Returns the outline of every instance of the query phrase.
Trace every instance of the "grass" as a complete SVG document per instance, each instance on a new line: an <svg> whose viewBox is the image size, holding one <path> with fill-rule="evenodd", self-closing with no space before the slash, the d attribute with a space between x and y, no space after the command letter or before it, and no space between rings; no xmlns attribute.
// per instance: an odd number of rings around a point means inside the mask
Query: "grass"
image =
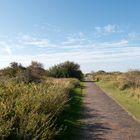
<svg viewBox="0 0 140 140"><path fill-rule="evenodd" d="M80 134L82 130L81 129L82 126L80 121L82 114L81 115L82 110L83 94L82 90L83 88L84 87L82 82L81 81L80 86L79 86L72 90L70 96L71 100L69 102L69 106L67 111L63 112L63 117L60 118L64 120L66 126L67 126L65 131L56 139L58 140L76 140L80 139Z"/></svg>
<svg viewBox="0 0 140 140"><path fill-rule="evenodd" d="M131 114L137 119L140 120L140 102L137 98L130 96L131 95L126 92L128 92L127 90L123 90L123 91L118 88L114 86L113 85L111 82L104 82L100 81L102 82L97 82L98 85L110 96L117 101Z"/></svg>

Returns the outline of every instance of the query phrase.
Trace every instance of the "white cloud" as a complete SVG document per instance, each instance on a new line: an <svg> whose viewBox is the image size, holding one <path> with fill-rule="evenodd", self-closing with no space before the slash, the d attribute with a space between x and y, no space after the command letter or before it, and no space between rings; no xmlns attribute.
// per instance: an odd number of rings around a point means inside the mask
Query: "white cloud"
<svg viewBox="0 0 140 140"><path fill-rule="evenodd" d="M12 54L13 55L9 56L0 55L0 61L1 67L8 65L11 61L16 61L21 63L24 65L29 65L32 60L38 61L46 65L44 66L47 68L53 65L67 60L74 61L82 65L88 63L100 63L105 62L103 63L113 62L117 62L126 60L127 61L129 59L140 58L140 47L129 47L126 49L125 47L120 50L121 51L116 51L108 49L100 49L100 48L95 50L89 49L91 50L85 49L80 49L75 51L63 52L44 53L35 55L29 54L31 55L23 55L25 54L20 55L16 55Z"/></svg>
<svg viewBox="0 0 140 140"><path fill-rule="evenodd" d="M119 26L115 25L108 24L108 25L100 27L100 26L95 27L95 30L99 33L113 33L122 32L122 30L120 30Z"/></svg>
<svg viewBox="0 0 140 140"><path fill-rule="evenodd" d="M96 63L100 63L117 62L126 60L130 59L139 58L140 60L140 45L138 44L131 44L131 42L125 39L121 39L117 41L113 41L103 42L92 40L86 37L82 34L78 36L69 36L63 41L56 44L54 42L53 44L47 39L39 38L26 35L22 35L17 42L15 41L8 42L4 41L0 41L0 68L1 67L8 65L11 61L16 61L21 63L24 65L28 65L32 60L39 61L44 64L47 67L54 65L54 64L62 62L68 60L77 62L83 66L84 64L91 63L89 64ZM25 52L28 52L28 47L30 47L35 51L33 46L39 47L43 51L37 52L35 54L31 52L27 54L23 53L22 51L14 53L13 49L19 48L22 50L23 48ZM45 50L47 47L47 51ZM1 52L2 50L3 52L2 54Z"/></svg>
<svg viewBox="0 0 140 140"><path fill-rule="evenodd" d="M64 41L61 42L60 45L63 49L64 48L69 49L67 48L71 49L69 48L73 49L80 48L85 46L89 44L89 40L86 38L84 33L83 32L79 32L77 33L69 34Z"/></svg>
<svg viewBox="0 0 140 140"><path fill-rule="evenodd" d="M41 24L34 24L34 27L40 30L44 31L48 31L49 33L49 31L53 32L58 33L62 32L62 28L58 26L53 25L48 23L42 23L44 24L39 25Z"/></svg>
<svg viewBox="0 0 140 140"><path fill-rule="evenodd" d="M116 32L117 26L115 25L110 25L110 24L104 27L105 32L112 33L112 32Z"/></svg>
<svg viewBox="0 0 140 140"><path fill-rule="evenodd" d="M95 27L95 30L98 32L102 32L102 27Z"/></svg>
<svg viewBox="0 0 140 140"><path fill-rule="evenodd" d="M102 43L99 42L98 44L98 41L96 45L102 47L106 48L110 48L110 46L113 50L114 47L124 47L128 45L128 40L122 39L124 40L121 40L113 42L100 42Z"/></svg>
<svg viewBox="0 0 140 140"><path fill-rule="evenodd" d="M8 44L8 43L4 41L0 41L0 48L1 52L2 52L7 55L11 55L12 54L12 50L10 44Z"/></svg>
<svg viewBox="0 0 140 140"><path fill-rule="evenodd" d="M22 43L26 45L31 45L41 47L47 47L49 44L49 40L48 39L44 39L40 38L42 39L32 37L28 35L23 35L20 40L20 43Z"/></svg>
<svg viewBox="0 0 140 140"><path fill-rule="evenodd" d="M133 40L140 40L140 34L139 34L135 32L132 32L128 33L128 39Z"/></svg>
<svg viewBox="0 0 140 140"><path fill-rule="evenodd" d="M87 40L84 39L86 38L68 38L66 41L62 42L62 45L67 46L76 46L79 45L77 46L87 44Z"/></svg>

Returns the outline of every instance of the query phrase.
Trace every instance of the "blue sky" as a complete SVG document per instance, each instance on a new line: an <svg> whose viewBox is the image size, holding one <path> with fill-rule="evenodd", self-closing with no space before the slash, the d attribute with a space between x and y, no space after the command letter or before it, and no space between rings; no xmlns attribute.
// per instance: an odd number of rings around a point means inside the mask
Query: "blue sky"
<svg viewBox="0 0 140 140"><path fill-rule="evenodd" d="M67 60L74 61L80 64L83 71L86 72L101 70L112 71L118 70L123 71L130 69L139 69L140 67L140 19L140 0L29 0L1 0L0 3L0 68L8 66L11 61L16 61L26 66L29 65L32 60L42 62L46 68Z"/></svg>

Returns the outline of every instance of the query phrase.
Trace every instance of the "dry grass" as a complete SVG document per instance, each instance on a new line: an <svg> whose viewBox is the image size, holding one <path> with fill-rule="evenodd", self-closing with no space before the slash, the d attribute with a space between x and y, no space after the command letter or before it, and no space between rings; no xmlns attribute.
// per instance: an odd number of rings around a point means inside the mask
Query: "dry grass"
<svg viewBox="0 0 140 140"><path fill-rule="evenodd" d="M139 99L140 99L140 71L138 70L131 70L125 73L114 73L116 72L109 73L96 73L93 75L94 79L94 80L98 81L111 82L109 83L116 87L120 89L121 90L126 90L128 94L129 93L132 96L134 96Z"/></svg>

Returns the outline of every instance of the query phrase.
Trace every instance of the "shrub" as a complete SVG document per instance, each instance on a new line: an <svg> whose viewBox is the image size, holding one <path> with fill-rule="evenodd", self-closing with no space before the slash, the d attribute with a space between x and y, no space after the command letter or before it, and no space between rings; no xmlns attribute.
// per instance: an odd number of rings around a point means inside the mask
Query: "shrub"
<svg viewBox="0 0 140 140"><path fill-rule="evenodd" d="M48 75L54 77L61 78L65 78L63 77L68 78L75 78L82 79L83 75L80 69L80 68L79 64L77 64L73 62L65 61L67 62L61 63L52 67L48 70Z"/></svg>
<svg viewBox="0 0 140 140"><path fill-rule="evenodd" d="M44 81L44 75L46 75L46 71L44 69L42 64L38 62L32 61L30 66L28 67L23 67L22 65L15 62L12 62L9 67L5 68L6 69L1 70L1 76L4 76L5 77L14 79L15 81L21 83L19 82L29 83L34 82L38 83L42 81L43 79Z"/></svg>
<svg viewBox="0 0 140 140"><path fill-rule="evenodd" d="M69 93L72 88L76 85L78 81L77 80L69 79L47 79L47 80L39 84L32 83L28 84L22 83L18 84L10 81L7 81L0 83L0 107L1 105L0 112L0 139L22 140L24 139L29 140L33 139L36 140L38 139L43 140L47 139L48 140L52 140L60 132L62 128L61 124L60 122L58 127L57 123L57 119L61 113L65 110L68 104L69 98Z"/></svg>

